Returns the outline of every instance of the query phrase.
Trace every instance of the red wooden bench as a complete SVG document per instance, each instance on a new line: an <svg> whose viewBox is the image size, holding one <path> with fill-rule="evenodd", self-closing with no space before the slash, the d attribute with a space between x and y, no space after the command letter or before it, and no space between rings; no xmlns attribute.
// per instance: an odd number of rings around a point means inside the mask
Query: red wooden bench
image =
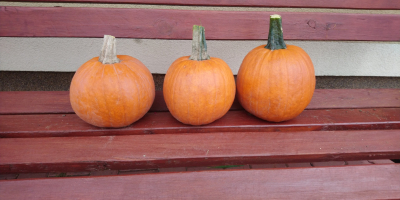
<svg viewBox="0 0 400 200"><path fill-rule="evenodd" d="M249 114L235 101L229 112L219 120L206 126L188 126L180 123L171 116L164 102L161 91L157 92L155 101L150 111L142 119L128 127L119 129L107 129L94 127L80 120L74 113L69 103L68 91L42 92L0 92L0 176L7 177L34 173L57 174L61 176L79 173L90 176L5 180L0 180L0 194L3 199L192 199L253 199L294 198L317 199L327 198L344 199L391 199L400 198L400 166L387 159L400 159L400 89L321 89L315 91L312 101L305 111L295 119L280 123L272 123L261 120ZM207 39L228 40L251 40L266 39L265 31L246 32L241 30L254 30L267 27L270 12L219 11L97 8L35 7L0 7L0 37L101 37L105 34L130 38L191 39L191 27L200 18L207 31ZM306 13L289 12L281 14L284 19L285 39L400 41L400 15L392 15L328 13ZM165 0L161 1L109 0L65 0L65 2L132 3L187 5L283 7L349 8L354 9L400 9L400 2L387 0L371 1L293 1L264 1L230 2ZM172 25L173 31L166 33L158 30L164 25ZM111 18L98 18L101 12L114 16ZM116 20L123 29L110 27ZM317 25L310 29L310 22Z"/></svg>

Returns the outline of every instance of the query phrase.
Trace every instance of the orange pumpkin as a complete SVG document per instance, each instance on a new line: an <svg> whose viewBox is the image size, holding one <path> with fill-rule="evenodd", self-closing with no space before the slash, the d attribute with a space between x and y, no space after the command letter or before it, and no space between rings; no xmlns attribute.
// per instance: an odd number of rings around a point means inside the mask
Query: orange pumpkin
<svg viewBox="0 0 400 200"><path fill-rule="evenodd" d="M208 124L224 116L230 108L234 100L235 94L235 83L233 74L229 66L222 60L218 58L208 56L206 42L204 34L204 27L194 25L193 31L192 56L188 56L182 57L173 62L166 74L163 86L163 92L165 101L168 108L172 115L179 121L185 124L198 125Z"/></svg>
<svg viewBox="0 0 400 200"><path fill-rule="evenodd" d="M248 53L241 64L237 77L237 93L239 101L244 108L252 114L267 121L278 122L289 120L294 118L300 114L307 106L310 102L315 88L315 74L313 65L311 60L307 53L299 47L292 45L285 45L283 38L281 17L278 15L271 15L268 44L257 47Z"/></svg>
<svg viewBox="0 0 400 200"><path fill-rule="evenodd" d="M72 108L79 117L86 122L95 126L102 127L122 127L127 126L138 120L146 114L150 108L154 100L155 94L155 88L153 78L149 70L138 59L125 55L116 55L115 46L115 38L112 36L105 36L101 55L90 60L83 64L76 72L72 80L70 88L70 100Z"/></svg>

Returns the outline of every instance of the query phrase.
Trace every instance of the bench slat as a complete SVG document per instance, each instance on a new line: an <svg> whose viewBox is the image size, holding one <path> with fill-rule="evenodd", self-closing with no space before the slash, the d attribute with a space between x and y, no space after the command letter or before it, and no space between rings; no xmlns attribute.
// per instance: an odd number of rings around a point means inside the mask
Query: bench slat
<svg viewBox="0 0 400 200"><path fill-rule="evenodd" d="M347 108L371 108L394 107L400 107L400 89L316 89L313 96L312 100L306 109L324 109Z"/></svg>
<svg viewBox="0 0 400 200"><path fill-rule="evenodd" d="M140 120L125 128L117 129L109 129L99 128L88 124L80 119L74 114L23 115L0 115L0 137L8 138L35 137L56 137L79 136L127 135L160 134L183 133L231 132L236 132L253 131L257 132L264 131L304 131L327 130L357 130L380 129L400 129L400 108L383 108L379 109L345 109L323 110L305 110L296 118L287 122L275 123L268 122L251 115L244 110L238 111L230 111L222 118L210 124L202 126L192 126L183 124L178 121L168 112L160 112L148 113Z"/></svg>
<svg viewBox="0 0 400 200"><path fill-rule="evenodd" d="M389 0L378 0L380 1L372 0L337 0L333 1L329 0L321 0L317 1L313 0L282 0L278 1L272 0L251 0L243 1L227 0L223 1L207 0L197 1L199 0L17 0L23 2L65 2L88 3L123 3L146 4L172 5L176 5L199 6L232 6L255 7L280 7L303 8L333 8L356 9L400 9L400 5L397 1ZM4 0L7 1L16 1L14 0Z"/></svg>
<svg viewBox="0 0 400 200"><path fill-rule="evenodd" d="M400 108L400 89L316 89L312 100L306 109L317 109L360 108ZM69 96L69 91L31 91L29 92L0 92L0 114L36 114L57 113L61 113L65 114L70 113L74 113L70 105ZM150 110L152 112L168 111L163 96L162 91L156 91L156 95L155 100ZM241 110L243 109L236 99L233 105L232 104L231 110Z"/></svg>
<svg viewBox="0 0 400 200"><path fill-rule="evenodd" d="M58 113L74 113L70 104L69 95L69 91L12 91L10 92L0 92L0 114L25 114Z"/></svg>
<svg viewBox="0 0 400 200"><path fill-rule="evenodd" d="M337 167L324 167L281 169L210 171L195 172L128 175L97 177L35 179L31 180L12 180L0 181L0 192L4 199L134 199L290 199L294 198L311 199L358 199L400 199L400 164L387 164L385 165L372 165Z"/></svg>
<svg viewBox="0 0 400 200"><path fill-rule="evenodd" d="M392 159L400 157L400 130L366 130L364 131L317 131L295 132L234 132L191 134L170 134L148 135L72 137L20 138L1 138L0 143L0 173L43 172L51 172L94 171L108 169L116 170L173 167L213 166L222 165L305 162L381 159Z"/></svg>
<svg viewBox="0 0 400 200"><path fill-rule="evenodd" d="M385 165L351 166L341 167L323 167L307 168L247 170L211 171L176 173L172 173L95 177L38 179L34 180L14 180L0 181L0 191L4 199L289 199L300 196L305 199L324 199L328 197L334 199L396 199L400 197L400 164L387 164Z"/></svg>
<svg viewBox="0 0 400 200"><path fill-rule="evenodd" d="M226 40L264 40L268 38L269 20L269 15L277 13L273 12L250 12L189 10L155 9L135 9L101 8L51 7L1 7L0 36L25 37L102 37L106 34L113 35L120 38L177 39L192 39L192 25L201 23L207 30L207 39ZM364 14L281 12L285 34L285 39L316 40L325 40L400 41L400 15Z"/></svg>

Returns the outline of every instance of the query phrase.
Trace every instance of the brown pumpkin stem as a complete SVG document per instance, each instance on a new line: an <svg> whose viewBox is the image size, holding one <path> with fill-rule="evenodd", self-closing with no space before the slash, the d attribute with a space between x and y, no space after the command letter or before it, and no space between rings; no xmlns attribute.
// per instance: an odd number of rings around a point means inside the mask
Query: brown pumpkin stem
<svg viewBox="0 0 400 200"><path fill-rule="evenodd" d="M282 21L281 16L276 14L270 16L270 26L269 31L268 42L266 46L264 47L271 50L286 49L286 45L283 38Z"/></svg>
<svg viewBox="0 0 400 200"><path fill-rule="evenodd" d="M117 57L116 50L116 46L115 37L110 35L104 35L104 39L102 48L101 53L99 57L99 62L103 63L104 64L110 64L119 63L120 61Z"/></svg>
<svg viewBox="0 0 400 200"><path fill-rule="evenodd" d="M192 53L189 59L192 60L196 60L198 61L211 59L207 52L207 46L205 36L205 31L204 27L196 25L194 25L193 28L192 50Z"/></svg>

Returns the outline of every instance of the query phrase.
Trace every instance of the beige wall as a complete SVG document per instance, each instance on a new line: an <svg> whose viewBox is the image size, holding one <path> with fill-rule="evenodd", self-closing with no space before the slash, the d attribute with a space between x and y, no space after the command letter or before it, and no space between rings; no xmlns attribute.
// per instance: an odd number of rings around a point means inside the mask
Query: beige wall
<svg viewBox="0 0 400 200"><path fill-rule="evenodd" d="M313 61L317 75L322 76L326 75L333 76L400 76L400 42L359 42L319 41L287 41L288 44L293 44L301 47L308 52ZM69 72L74 71L86 61L93 57L98 56L102 42L102 38L24 38L2 37L0 41L0 70L7 71L64 71ZM117 38L117 54L130 55L139 59L149 68L152 73L165 73L172 62L179 57L189 55L191 50L191 41L185 40L161 40L139 39L125 39ZM400 10L357 10L335 9L308 9L274 8L218 7L163 6L116 4L87 4L61 3L34 3L0 2L1 6L39 6L109 7L159 9L188 9L221 10L269 11L286 12L328 12L394 14L400 15ZM267 41L208 41L209 54L214 57L218 57L226 61L236 75L243 58L251 49Z"/></svg>

